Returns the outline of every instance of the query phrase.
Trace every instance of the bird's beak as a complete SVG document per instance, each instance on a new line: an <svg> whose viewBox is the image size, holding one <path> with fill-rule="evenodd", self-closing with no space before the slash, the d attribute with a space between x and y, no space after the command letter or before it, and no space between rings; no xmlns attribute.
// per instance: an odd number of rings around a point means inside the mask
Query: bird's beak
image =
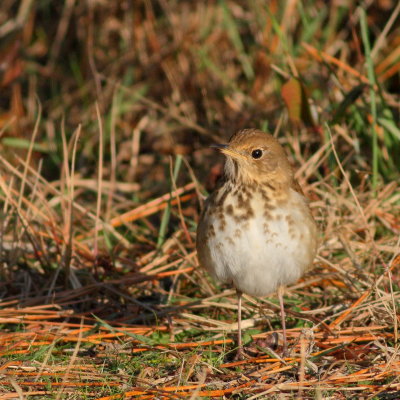
<svg viewBox="0 0 400 400"><path fill-rule="evenodd" d="M215 148L221 150L221 151L228 148L230 146L227 144L214 144L210 145L211 148Z"/></svg>
<svg viewBox="0 0 400 400"><path fill-rule="evenodd" d="M224 154L233 158L234 159L245 159L245 157L237 151L230 148L229 144L214 144L209 147L215 148L219 150Z"/></svg>

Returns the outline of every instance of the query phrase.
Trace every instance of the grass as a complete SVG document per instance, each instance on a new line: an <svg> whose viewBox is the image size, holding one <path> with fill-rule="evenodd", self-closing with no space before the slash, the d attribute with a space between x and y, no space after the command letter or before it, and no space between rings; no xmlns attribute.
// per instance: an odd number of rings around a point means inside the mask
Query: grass
<svg viewBox="0 0 400 400"><path fill-rule="evenodd" d="M219 398L393 399L400 397L398 328L400 248L399 129L400 76L399 7L394 1L365 3L309 1L191 2L41 2L6 0L0 6L0 398L142 399ZM211 191L222 169L222 160L208 145L225 141L234 131L252 126L275 132L289 154L320 230L320 248L312 270L285 293L290 357L281 359L281 327L276 298L244 298L245 341L252 358L234 362L236 319L235 291L212 281L198 265L195 250L195 230L205 193Z"/></svg>

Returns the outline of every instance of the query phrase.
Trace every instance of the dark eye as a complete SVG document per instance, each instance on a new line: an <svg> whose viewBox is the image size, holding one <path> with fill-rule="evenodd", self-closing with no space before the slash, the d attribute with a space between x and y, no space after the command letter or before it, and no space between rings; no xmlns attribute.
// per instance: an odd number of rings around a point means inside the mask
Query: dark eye
<svg viewBox="0 0 400 400"><path fill-rule="evenodd" d="M263 151L260 149L256 149L252 151L251 155L253 159L257 159L261 158L262 154L263 156Z"/></svg>

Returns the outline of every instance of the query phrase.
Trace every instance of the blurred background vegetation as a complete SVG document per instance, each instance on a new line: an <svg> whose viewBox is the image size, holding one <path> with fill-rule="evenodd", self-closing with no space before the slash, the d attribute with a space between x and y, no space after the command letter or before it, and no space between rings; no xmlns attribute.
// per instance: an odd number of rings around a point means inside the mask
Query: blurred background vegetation
<svg viewBox="0 0 400 400"><path fill-rule="evenodd" d="M77 171L89 177L97 166L99 131L94 104L99 106L104 133L104 159L110 161L112 151L116 152L117 168L106 165L104 178L114 169L118 180L135 181L151 188L163 181L164 170L157 176L152 175L167 154L185 154L196 169L205 161L195 152L216 140L225 140L235 131L246 126L274 130L282 117L280 136L304 135L300 141L313 151L327 140L323 127L325 123L339 125L344 130L338 148L346 158L346 165L355 165L369 174L372 167L372 152L376 152L380 177L385 180L397 178L399 163L399 114L399 35L398 12L393 13L397 2L389 0L369 1L260 1L131 1L103 2L4 0L0 8L0 41L1 88L0 107L1 150L4 155L12 155L16 148L28 148L40 103L42 114L34 151L35 160L43 156L43 173L50 179L59 179L63 157L61 129L65 129L67 139L81 125L82 131L78 148ZM293 76L301 82L302 100L298 99L297 84L289 85L286 102L293 110L287 114L282 88ZM139 162L132 166L132 143L136 139L140 146ZM369 82L375 83L373 105ZM361 32L363 18L366 25L366 37ZM311 106L311 114L303 109ZM306 148L304 158L311 155ZM139 136L133 139L135 129ZM377 144L372 138L376 134Z"/></svg>

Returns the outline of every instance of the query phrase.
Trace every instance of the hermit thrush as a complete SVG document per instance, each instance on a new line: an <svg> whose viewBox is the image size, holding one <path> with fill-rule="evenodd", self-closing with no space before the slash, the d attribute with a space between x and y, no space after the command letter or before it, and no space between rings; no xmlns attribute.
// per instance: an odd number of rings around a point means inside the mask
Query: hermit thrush
<svg viewBox="0 0 400 400"><path fill-rule="evenodd" d="M224 175L215 190L206 201L197 230L197 247L199 262L217 280L231 284L236 288L238 297L238 357L243 355L241 332L241 297L242 293L254 296L265 296L278 290L280 304L284 342L284 354L286 350L286 333L282 286L295 283L312 263L317 250L317 229L307 202L299 185L294 178L293 170L282 147L272 135L253 129L245 129L234 134L227 144L213 145L226 156Z"/></svg>

